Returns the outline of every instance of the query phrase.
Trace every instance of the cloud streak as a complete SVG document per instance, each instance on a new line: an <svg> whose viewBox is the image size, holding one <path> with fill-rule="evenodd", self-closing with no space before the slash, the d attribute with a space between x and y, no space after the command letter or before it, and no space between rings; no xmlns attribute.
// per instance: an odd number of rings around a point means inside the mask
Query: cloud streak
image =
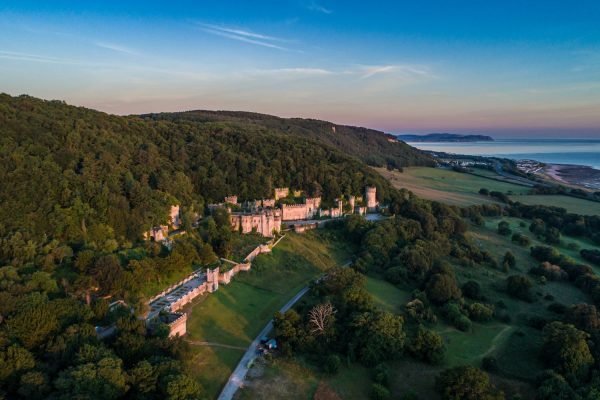
<svg viewBox="0 0 600 400"><path fill-rule="evenodd" d="M424 67L404 64L405 65L393 65L371 66L364 66L360 67L361 73L361 79L368 79L373 77L377 75L394 73L402 76L406 78L413 77L422 77L424 78L429 77L433 77L429 69Z"/></svg>
<svg viewBox="0 0 600 400"><path fill-rule="evenodd" d="M308 5L308 8L309 10L319 12L325 14L331 14L334 12L330 9L329 9L314 1Z"/></svg>
<svg viewBox="0 0 600 400"><path fill-rule="evenodd" d="M285 51L289 51L290 49L279 44L287 42L286 40L272 36L266 35L245 30L226 27L208 24L198 23L198 26L205 32L215 35L250 44Z"/></svg>
<svg viewBox="0 0 600 400"><path fill-rule="evenodd" d="M110 50L112 51L130 55L139 55L141 54L137 51L125 46L113 43L107 42L99 41L94 43L96 46L101 48Z"/></svg>

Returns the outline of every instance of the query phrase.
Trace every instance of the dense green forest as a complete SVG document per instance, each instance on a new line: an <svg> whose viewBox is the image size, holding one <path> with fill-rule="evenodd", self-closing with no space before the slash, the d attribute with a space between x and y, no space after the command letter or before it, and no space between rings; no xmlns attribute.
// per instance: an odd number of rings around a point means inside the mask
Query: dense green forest
<svg viewBox="0 0 600 400"><path fill-rule="evenodd" d="M354 156L371 166L399 168L409 166L435 166L432 157L402 142L396 140L395 136L390 135L372 129L334 124L330 122L312 119L290 118L281 118L269 115L245 112L217 111L203 111L199 110L179 113L164 113L143 115L144 118L159 120L182 121L194 121L207 124L213 122L226 122L244 127L252 126L257 129L276 131L289 136L312 140L324 145L333 147L349 155Z"/></svg>

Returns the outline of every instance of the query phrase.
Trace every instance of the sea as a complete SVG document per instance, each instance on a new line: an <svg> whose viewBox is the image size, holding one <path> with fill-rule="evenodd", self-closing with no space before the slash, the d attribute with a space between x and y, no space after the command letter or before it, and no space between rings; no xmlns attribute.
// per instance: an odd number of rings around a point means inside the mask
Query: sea
<svg viewBox="0 0 600 400"><path fill-rule="evenodd" d="M491 142L431 142L427 143L415 142L407 142L412 146L420 149L466 155L493 156L518 160L525 159L535 160L545 163L580 165L588 166L600 170L600 139L496 139Z"/></svg>

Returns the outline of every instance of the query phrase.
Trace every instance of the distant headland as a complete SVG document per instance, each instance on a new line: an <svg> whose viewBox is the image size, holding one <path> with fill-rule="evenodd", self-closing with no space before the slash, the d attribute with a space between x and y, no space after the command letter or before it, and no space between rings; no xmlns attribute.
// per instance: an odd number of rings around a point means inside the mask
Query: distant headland
<svg viewBox="0 0 600 400"><path fill-rule="evenodd" d="M397 139L407 142L467 142L490 141L494 141L493 137L482 135L464 135L448 133L430 133L432 134L419 135L409 134L401 135L397 135Z"/></svg>

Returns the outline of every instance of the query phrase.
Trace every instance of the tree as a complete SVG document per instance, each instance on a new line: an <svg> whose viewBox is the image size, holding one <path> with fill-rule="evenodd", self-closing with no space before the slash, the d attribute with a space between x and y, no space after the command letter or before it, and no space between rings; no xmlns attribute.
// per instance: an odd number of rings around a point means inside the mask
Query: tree
<svg viewBox="0 0 600 400"><path fill-rule="evenodd" d="M437 304L443 304L451 300L460 299L462 294L459 288L453 275L445 274L434 274L429 280L426 286L426 292L429 300Z"/></svg>
<svg viewBox="0 0 600 400"><path fill-rule="evenodd" d="M14 344L2 351L0 351L0 382L15 381L19 374L25 371L33 369L35 365L35 360L33 355L25 349L15 344Z"/></svg>
<svg viewBox="0 0 600 400"><path fill-rule="evenodd" d="M314 306L309 312L309 325L310 333L316 336L325 335L334 322L334 318L336 311L331 303L325 303Z"/></svg>
<svg viewBox="0 0 600 400"><path fill-rule="evenodd" d="M463 285L461 289L464 296L473 300L480 300L481 298L481 288L479 283L475 281L471 280L469 281L468 281Z"/></svg>
<svg viewBox="0 0 600 400"><path fill-rule="evenodd" d="M438 364L443 360L445 352L445 347L444 342L441 336L435 332L428 330L421 326L420 325L416 334L410 342L408 346L408 350L413 356L430 364Z"/></svg>
<svg viewBox="0 0 600 400"><path fill-rule="evenodd" d="M509 251L507 251L504 256L502 262L503 266L507 269L511 269L515 267L516 265L516 259L513 253Z"/></svg>
<svg viewBox="0 0 600 400"><path fill-rule="evenodd" d="M393 359L402 353L404 346L405 333L403 331L403 318L388 312L375 311L362 313L355 317L351 326L355 331L355 337L352 344L356 350L360 360L369 365L374 365L386 360Z"/></svg>
<svg viewBox="0 0 600 400"><path fill-rule="evenodd" d="M510 295L514 297L528 302L532 301L532 297L530 291L532 284L530 280L526 276L518 275L512 275L507 278L506 283L506 287L507 291Z"/></svg>
<svg viewBox="0 0 600 400"><path fill-rule="evenodd" d="M203 391L201 386L193 379L186 375L179 374L175 375L170 375L165 378L161 387L162 387L167 400L195 400L203 397Z"/></svg>
<svg viewBox="0 0 600 400"><path fill-rule="evenodd" d="M544 342L542 350L542 357L548 366L554 369L561 374L570 374L581 378L586 376L590 366L593 364L594 360L587 343L588 334L577 329L572 325L556 321L546 325L543 330Z"/></svg>
<svg viewBox="0 0 600 400"><path fill-rule="evenodd" d="M373 383L375 384L372 384L370 398L372 400L387 400L389 399L391 395L389 389L382 385L377 383Z"/></svg>
<svg viewBox="0 0 600 400"><path fill-rule="evenodd" d="M55 385L61 394L61 399L82 398L91 398L101 400L108 400L117 399L124 395L127 390L127 386L121 360L117 358L108 357L100 359L97 363L87 363L76 366L60 373L59 377L55 380Z"/></svg>
<svg viewBox="0 0 600 400"><path fill-rule="evenodd" d="M498 225L498 232L500 235L507 236L511 234L512 233L509 223L505 221L500 221Z"/></svg>
<svg viewBox="0 0 600 400"><path fill-rule="evenodd" d="M491 384L488 374L472 366L459 366L443 371L436 379L436 388L443 400L501 400L505 397L502 392L497 392Z"/></svg>

